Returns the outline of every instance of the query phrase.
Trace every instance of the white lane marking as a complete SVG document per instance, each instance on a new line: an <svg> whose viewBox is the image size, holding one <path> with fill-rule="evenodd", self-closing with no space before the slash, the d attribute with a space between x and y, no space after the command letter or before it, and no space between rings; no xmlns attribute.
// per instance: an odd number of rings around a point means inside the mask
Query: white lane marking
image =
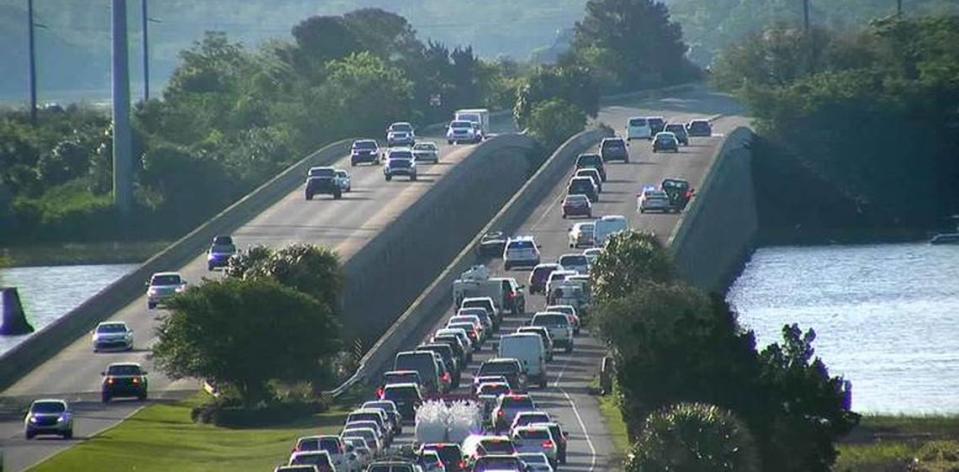
<svg viewBox="0 0 959 472"><path fill-rule="evenodd" d="M535 229L539 227L542 222L546 219L550 212L564 197L563 192L559 192L557 198L549 204L549 205L537 220L531 228L535 230Z"/></svg>
<svg viewBox="0 0 959 472"><path fill-rule="evenodd" d="M567 357L566 361L563 366L561 370L557 376L553 384L553 387L559 387L559 384L566 370L570 363L571 356Z"/></svg>
<svg viewBox="0 0 959 472"><path fill-rule="evenodd" d="M596 462L596 451L586 426L574 402L571 397L563 388L558 389L561 391L569 403L578 422L582 430L588 447L590 451L590 465L589 472L594 471Z"/></svg>

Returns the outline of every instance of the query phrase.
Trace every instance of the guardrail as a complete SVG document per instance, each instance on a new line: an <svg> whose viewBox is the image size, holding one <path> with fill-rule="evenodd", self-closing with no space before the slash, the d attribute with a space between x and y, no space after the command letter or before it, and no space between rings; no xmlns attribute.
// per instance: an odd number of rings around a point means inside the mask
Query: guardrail
<svg viewBox="0 0 959 472"><path fill-rule="evenodd" d="M586 150L608 134L609 130L593 129L575 135L558 148L550 157L490 221L476 235L447 267L378 340L364 356L356 373L337 388L325 393L337 397L358 383L377 375L388 364L392 357L402 346L423 336L438 319L439 309L450 302L452 282L465 270L476 262L475 248L484 234L495 229L509 232L518 229L535 209L543 195L573 167L577 155Z"/></svg>
<svg viewBox="0 0 959 472"><path fill-rule="evenodd" d="M139 266L136 270L114 282L80 305L34 334L12 349L0 356L0 391L4 390L34 368L88 332L98 323L135 300L144 293L144 283L153 273L184 265L202 252L214 235L231 232L287 195L303 182L303 178L309 167L317 165L329 165L347 153L352 138L327 145L294 164Z"/></svg>

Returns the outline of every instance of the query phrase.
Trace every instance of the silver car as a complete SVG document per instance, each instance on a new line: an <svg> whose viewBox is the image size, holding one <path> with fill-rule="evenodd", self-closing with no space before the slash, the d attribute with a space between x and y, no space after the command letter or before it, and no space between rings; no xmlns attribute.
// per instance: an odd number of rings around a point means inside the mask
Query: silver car
<svg viewBox="0 0 959 472"><path fill-rule="evenodd" d="M152 275L151 279L147 284L148 309L153 309L166 300L177 294L182 292L186 289L187 283L178 272L160 272Z"/></svg>
<svg viewBox="0 0 959 472"><path fill-rule="evenodd" d="M98 324L92 335L93 350L96 352L112 350L118 350L125 351L133 349L133 331L122 321L112 321L108 322L102 322Z"/></svg>
<svg viewBox="0 0 959 472"><path fill-rule="evenodd" d="M438 163L439 161L439 147L433 142L427 141L417 143L413 146L412 150L416 161L420 162L423 161L428 161Z"/></svg>
<svg viewBox="0 0 959 472"><path fill-rule="evenodd" d="M351 177L348 171L341 169L336 169L334 178L337 184L343 192L351 192Z"/></svg>
<svg viewBox="0 0 959 472"><path fill-rule="evenodd" d="M73 435L73 415L66 401L59 399L41 399L33 401L24 420L24 430L26 439L31 439L40 434L60 435L65 439L71 439Z"/></svg>

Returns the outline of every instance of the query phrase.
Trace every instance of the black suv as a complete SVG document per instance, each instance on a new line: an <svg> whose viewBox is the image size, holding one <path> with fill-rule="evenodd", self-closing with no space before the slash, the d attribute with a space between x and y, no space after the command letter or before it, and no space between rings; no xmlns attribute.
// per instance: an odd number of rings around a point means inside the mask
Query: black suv
<svg viewBox="0 0 959 472"><path fill-rule="evenodd" d="M620 160L625 163L629 163L629 156L626 143L622 138L604 138L600 146L600 150L603 161Z"/></svg>
<svg viewBox="0 0 959 472"><path fill-rule="evenodd" d="M312 200L315 194L327 194L332 195L334 199L340 199L342 196L342 191L336 180L335 173L335 169L331 168L319 168L311 169L311 175L307 177L305 193L306 200Z"/></svg>
<svg viewBox="0 0 959 472"><path fill-rule="evenodd" d="M371 139L355 140L351 147L351 166L355 166L359 163L365 162L376 165L380 160L380 153L377 142Z"/></svg>
<svg viewBox="0 0 959 472"><path fill-rule="evenodd" d="M145 400L147 397L147 372L143 371L140 365L136 363L115 363L109 365L106 371L100 373L103 377L101 394L103 403L108 403L113 397L135 397L140 400Z"/></svg>
<svg viewBox="0 0 959 472"><path fill-rule="evenodd" d="M668 132L672 132L676 137L680 144L687 146L689 145L689 137L687 132L686 127L683 123L670 123L665 126L664 130Z"/></svg>
<svg viewBox="0 0 959 472"><path fill-rule="evenodd" d="M600 154L581 154L577 157L576 164L576 169L587 168L596 168L599 172L602 180L604 183L607 179L603 158Z"/></svg>
<svg viewBox="0 0 959 472"><path fill-rule="evenodd" d="M590 177L576 177L571 179L566 190L568 195L584 195L588 198L590 202L594 202L598 201L598 195L596 187Z"/></svg>

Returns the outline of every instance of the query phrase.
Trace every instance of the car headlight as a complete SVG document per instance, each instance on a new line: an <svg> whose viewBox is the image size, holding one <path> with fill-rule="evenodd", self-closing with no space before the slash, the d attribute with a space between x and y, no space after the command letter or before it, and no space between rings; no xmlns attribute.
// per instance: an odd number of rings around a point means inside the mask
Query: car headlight
<svg viewBox="0 0 959 472"><path fill-rule="evenodd" d="M31 416L30 418L29 416L29 422L32 423L37 423L37 421L36 417Z"/></svg>
<svg viewBox="0 0 959 472"><path fill-rule="evenodd" d="M176 293L181 293L187 288L184 286L178 286L175 290Z"/></svg>
<svg viewBox="0 0 959 472"><path fill-rule="evenodd" d="M154 288L152 287L148 289L148 294L152 296L157 294L157 290Z"/></svg>
<svg viewBox="0 0 959 472"><path fill-rule="evenodd" d="M64 414L59 417L58 416L57 422L59 423L63 423L69 421L70 418L68 414Z"/></svg>

